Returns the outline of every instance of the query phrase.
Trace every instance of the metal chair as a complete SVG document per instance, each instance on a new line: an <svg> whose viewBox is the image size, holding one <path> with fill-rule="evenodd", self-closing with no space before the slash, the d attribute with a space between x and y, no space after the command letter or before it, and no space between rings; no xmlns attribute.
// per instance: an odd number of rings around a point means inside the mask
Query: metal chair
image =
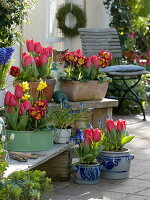
<svg viewBox="0 0 150 200"><path fill-rule="evenodd" d="M121 49L119 37L117 32L116 29L112 28L99 29L87 28L79 28L79 30L82 46L83 51L86 56L89 57L93 55L97 55L99 51L99 50L103 49L112 53L113 58L122 58L122 54ZM105 71L107 75L109 75L112 79L113 80L122 80L124 83L126 88L124 94L120 97L111 97L109 98L114 98L119 100L118 110L119 109L120 109L122 105L124 100L127 99L137 102L140 106L143 114L143 120L146 120L145 113L142 103L138 96L133 89L140 81L143 74L145 74L150 73L143 69L144 70L134 70L134 65L130 65L130 71L122 71L121 68L122 67L120 64L120 71L111 71L107 72L107 70ZM134 79L137 81L132 85L128 86L127 80L131 80ZM132 94L133 98L130 98L126 97L129 92Z"/></svg>

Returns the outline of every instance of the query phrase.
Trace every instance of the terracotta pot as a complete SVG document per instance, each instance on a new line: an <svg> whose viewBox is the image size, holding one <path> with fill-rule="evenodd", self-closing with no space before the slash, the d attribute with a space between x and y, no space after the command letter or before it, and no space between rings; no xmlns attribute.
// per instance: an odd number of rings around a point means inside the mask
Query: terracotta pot
<svg viewBox="0 0 150 200"><path fill-rule="evenodd" d="M67 95L68 99L68 100L73 101L78 101L95 100L100 100L104 98L106 94L108 87L109 82L105 81L107 82L99 83L99 81L98 80L84 81L85 82L75 81L65 81L61 80L60 83L62 91L63 92Z"/></svg>
<svg viewBox="0 0 150 200"><path fill-rule="evenodd" d="M47 85L47 86L43 91L43 92L45 96L47 101L50 102L52 98L54 89L56 82L56 80L54 79L46 79L42 81L46 81ZM37 91L38 93L37 89L39 82L29 82L30 90L34 98L37 96ZM15 88L15 85L19 84L15 82L13 85L14 85Z"/></svg>

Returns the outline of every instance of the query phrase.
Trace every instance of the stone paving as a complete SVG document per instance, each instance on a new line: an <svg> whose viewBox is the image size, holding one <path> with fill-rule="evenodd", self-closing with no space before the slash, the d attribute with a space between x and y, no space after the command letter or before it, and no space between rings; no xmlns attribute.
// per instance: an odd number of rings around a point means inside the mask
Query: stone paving
<svg viewBox="0 0 150 200"><path fill-rule="evenodd" d="M50 200L150 200L150 109L147 109L146 117L148 121L143 121L143 115L119 116L114 116L114 119L119 119L119 118L127 120L127 129L130 135L136 135L132 142L125 146L130 148L135 157L131 164L130 175L128 179L116 180L111 180L101 179L99 185L83 185L75 184L72 180L66 181L53 182L54 186L54 192L51 197L47 198Z"/></svg>

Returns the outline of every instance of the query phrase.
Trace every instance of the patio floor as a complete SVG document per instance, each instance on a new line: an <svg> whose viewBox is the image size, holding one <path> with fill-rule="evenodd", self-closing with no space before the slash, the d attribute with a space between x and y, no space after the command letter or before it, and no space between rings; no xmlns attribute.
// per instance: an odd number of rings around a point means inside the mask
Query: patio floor
<svg viewBox="0 0 150 200"><path fill-rule="evenodd" d="M81 185L75 184L72 180L66 181L53 182L54 186L54 193L48 198L43 198L43 200L49 199L50 200L150 200L150 106L146 111L146 117L147 121L142 121L143 117L142 114L138 115L124 116L114 116L114 119L119 119L119 118L127 120L127 129L130 135L136 135L132 142L125 146L130 148L135 157L131 162L130 176L128 179L116 180L111 180L101 179L100 184L96 185Z"/></svg>

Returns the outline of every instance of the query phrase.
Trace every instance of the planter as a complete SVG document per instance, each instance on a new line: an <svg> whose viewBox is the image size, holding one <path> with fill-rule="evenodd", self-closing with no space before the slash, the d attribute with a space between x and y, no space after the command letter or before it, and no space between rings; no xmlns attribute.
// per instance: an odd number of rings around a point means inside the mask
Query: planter
<svg viewBox="0 0 150 200"><path fill-rule="evenodd" d="M57 143L61 144L65 144L69 142L71 135L71 129L57 129L55 132L54 138L54 142Z"/></svg>
<svg viewBox="0 0 150 200"><path fill-rule="evenodd" d="M44 88L43 92L47 101L50 102L52 98L54 90L55 84L56 84L56 80L54 79L46 79L42 81L46 81L47 86L48 87ZM29 82L30 88L34 98L35 97L37 96L37 91L38 93L37 89L39 82Z"/></svg>
<svg viewBox="0 0 150 200"><path fill-rule="evenodd" d="M79 82L81 81L66 81L62 80L61 79L60 84L62 91L63 92L67 95L68 99L68 100L73 101L78 101L95 100L100 100L104 98L106 94L108 87L109 82L103 82L101 85L98 80Z"/></svg>
<svg viewBox="0 0 150 200"><path fill-rule="evenodd" d="M6 130L6 133L9 138L12 133L15 135L15 136L14 140L9 144L7 145L7 149L11 151L39 151L48 150L53 148L53 135L52 131L48 130L26 131L22 131Z"/></svg>
<svg viewBox="0 0 150 200"><path fill-rule="evenodd" d="M103 166L102 172L101 175L102 178L111 179L119 179L128 178L129 176L129 172L130 168L131 160L134 159L134 155L129 153L131 152L129 150L125 150L127 151L119 152L103 151L97 159Z"/></svg>
<svg viewBox="0 0 150 200"><path fill-rule="evenodd" d="M79 164L73 165L73 169L75 177L74 181L76 182L74 183L83 184L88 184L86 185L94 184L98 184L100 181L100 175L102 167L101 165L96 163L97 164L89 165L83 164Z"/></svg>
<svg viewBox="0 0 150 200"><path fill-rule="evenodd" d="M4 107L4 99L6 92L6 90L4 89L0 89L0 107Z"/></svg>

